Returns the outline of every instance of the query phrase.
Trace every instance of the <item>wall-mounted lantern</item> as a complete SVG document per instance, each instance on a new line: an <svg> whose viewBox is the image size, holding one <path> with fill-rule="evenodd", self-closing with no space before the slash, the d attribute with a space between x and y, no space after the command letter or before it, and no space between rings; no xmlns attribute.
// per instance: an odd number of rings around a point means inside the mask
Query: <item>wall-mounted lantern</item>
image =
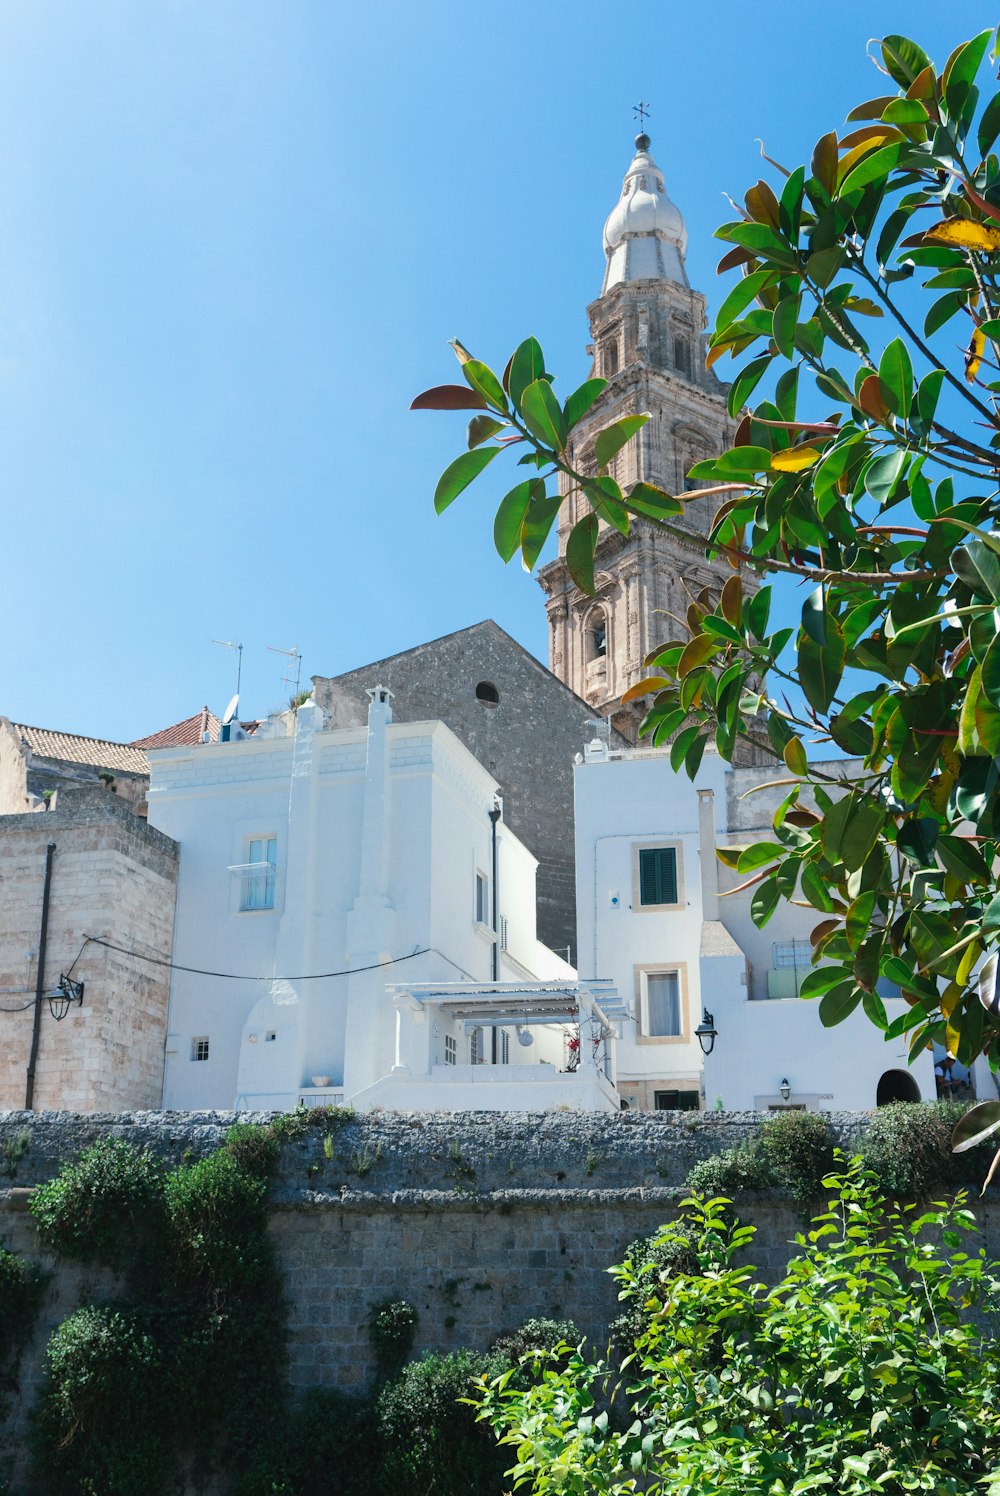
<svg viewBox="0 0 1000 1496"><path fill-rule="evenodd" d="M779 1092L784 1102L786 1102L790 1099L791 1091L791 1087L787 1078L783 1078L779 1087Z"/></svg>
<svg viewBox="0 0 1000 1496"><path fill-rule="evenodd" d="M77 982L61 973L57 987L46 994L51 1015L57 1022L64 1019L72 1005L82 1005L84 990L84 981Z"/></svg>
<svg viewBox="0 0 1000 1496"><path fill-rule="evenodd" d="M702 1019L694 1032L704 1055L708 1055L712 1053L718 1032L715 1026L713 1015L707 1009L703 1009Z"/></svg>

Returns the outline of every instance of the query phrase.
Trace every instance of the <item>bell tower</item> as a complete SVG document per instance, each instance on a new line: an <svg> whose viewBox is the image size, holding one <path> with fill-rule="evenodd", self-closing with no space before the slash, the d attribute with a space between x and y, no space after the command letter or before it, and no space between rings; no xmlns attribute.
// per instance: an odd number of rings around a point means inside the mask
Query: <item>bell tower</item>
<svg viewBox="0 0 1000 1496"><path fill-rule="evenodd" d="M606 267L600 296L588 309L591 331L592 376L607 379L607 387L574 433L569 455L576 470L595 472L594 444L597 433L614 420L648 411L650 419L616 456L609 470L625 494L641 480L678 494L688 488L686 474L694 464L731 446L736 426L728 415L725 388L705 365L705 298L689 285L685 267L686 233L683 218L666 193L663 175L650 154L649 135L636 136L636 152L603 233ZM668 615L682 619L692 598L708 586L716 596L733 572L725 560L705 557L704 542L715 511L711 501L690 505L675 525L691 534L690 544L634 518L628 538L601 522L595 561L596 596L588 597L574 585L564 558L571 526L590 509L585 498L576 493L560 512L557 558L539 571L550 625L550 669L633 741L643 713L641 702L621 709L620 696L643 675L642 660L658 643L680 632Z"/></svg>

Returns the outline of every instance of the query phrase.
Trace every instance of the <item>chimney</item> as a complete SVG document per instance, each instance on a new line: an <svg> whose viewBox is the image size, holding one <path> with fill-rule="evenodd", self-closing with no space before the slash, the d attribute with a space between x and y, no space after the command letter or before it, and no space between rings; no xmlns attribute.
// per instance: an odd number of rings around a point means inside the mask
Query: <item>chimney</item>
<svg viewBox="0 0 1000 1496"><path fill-rule="evenodd" d="M698 819L703 918L705 922L719 921L718 865L716 851L714 800L714 792L711 788L698 790Z"/></svg>

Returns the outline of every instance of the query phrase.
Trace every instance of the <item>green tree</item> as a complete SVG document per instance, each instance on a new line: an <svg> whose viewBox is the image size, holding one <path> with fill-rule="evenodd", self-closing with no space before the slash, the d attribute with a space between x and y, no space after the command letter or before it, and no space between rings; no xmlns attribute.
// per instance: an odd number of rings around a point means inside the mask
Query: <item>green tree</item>
<svg viewBox="0 0 1000 1496"><path fill-rule="evenodd" d="M963 1251L963 1234L975 1226L963 1207L897 1208L881 1196L856 1159L843 1175L825 1181L832 1194L828 1207L795 1242L799 1249L778 1286L769 1291L737 1257L753 1238L753 1228L735 1222L721 1199L688 1199L679 1222L664 1230L644 1263L628 1260L613 1270L624 1303L640 1310L633 1344L623 1363L590 1360L584 1347L539 1356L544 1375L515 1383L510 1373L479 1384L480 1415L511 1450L514 1481L551 1496L612 1496L639 1491L684 1496L737 1492L742 1496L796 1496L825 1490L898 1496L914 1491L956 1496L1000 1492L1000 1353L993 1338L970 1321L967 1306L993 1304L999 1285L988 1273L983 1254Z"/></svg>
<svg viewBox="0 0 1000 1496"><path fill-rule="evenodd" d="M690 470L695 489L676 496L642 483L624 494L606 468L648 417L639 414L610 424L596 440L596 472L575 471L567 458L568 435L605 388L593 378L560 402L536 340L521 342L501 378L455 343L465 383L425 391L414 408L472 409L467 448L443 473L434 496L439 513L506 450L516 454L525 476L501 500L493 529L499 554L533 567L567 493L581 491L591 508L568 535L566 562L578 586L591 593L598 529L650 522L669 531L686 508L701 526L709 554L727 556L734 573L718 597L701 594L682 625L645 661L651 675L629 694L650 698L642 730L693 777L709 739L728 760L744 738L770 750L787 791L766 842L721 855L753 884L752 917L763 927L783 898L814 907L816 966L803 983L803 996L819 997L823 1024L835 1025L860 1006L888 1038L908 1034L912 1056L937 1040L966 1064L982 1052L1000 1064L1000 1007L995 964L983 966L1000 929L996 846L1000 831L1000 530L997 526L1000 358L1000 93L978 94L994 34L986 32L956 48L940 72L914 42L892 35L881 42L882 93L849 112L850 129L822 136L806 164L751 186L737 217L716 232L728 247L719 268L740 273L720 310L707 358L740 360L729 393L730 412L741 417L733 448ZM808 585L797 630L769 626L771 587L744 592L747 567L764 576L790 576ZM860 760L849 794L841 794L807 758L804 738L831 743ZM890 1024L876 986L899 986L908 1008ZM772 369L774 393L744 408Z"/></svg>

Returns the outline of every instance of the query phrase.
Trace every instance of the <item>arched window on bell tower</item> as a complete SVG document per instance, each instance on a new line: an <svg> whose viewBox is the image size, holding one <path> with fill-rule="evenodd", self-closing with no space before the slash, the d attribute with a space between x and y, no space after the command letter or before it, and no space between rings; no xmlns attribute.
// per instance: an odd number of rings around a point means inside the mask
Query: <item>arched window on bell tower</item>
<svg viewBox="0 0 1000 1496"><path fill-rule="evenodd" d="M598 606L591 609L586 618L584 629L584 651L588 678L606 674L608 647L608 626L607 615L603 607Z"/></svg>
<svg viewBox="0 0 1000 1496"><path fill-rule="evenodd" d="M691 349L688 335L684 332L676 332L674 339L674 364L677 371L686 377L691 377Z"/></svg>
<svg viewBox="0 0 1000 1496"><path fill-rule="evenodd" d="M601 343L602 355L602 365L601 374L603 378L608 379L618 373L620 365L619 352L619 329L616 327L609 330L602 339Z"/></svg>

